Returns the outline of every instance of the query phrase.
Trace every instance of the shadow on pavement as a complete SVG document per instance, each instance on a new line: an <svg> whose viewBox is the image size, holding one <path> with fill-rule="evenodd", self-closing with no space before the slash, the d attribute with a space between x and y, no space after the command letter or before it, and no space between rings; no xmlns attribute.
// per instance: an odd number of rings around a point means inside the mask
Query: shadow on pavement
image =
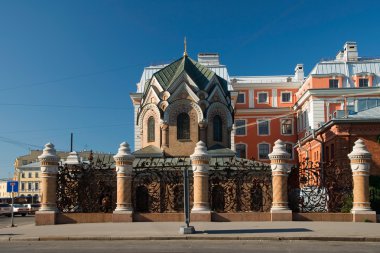
<svg viewBox="0 0 380 253"><path fill-rule="evenodd" d="M280 233L299 232L312 232L312 230L303 228L290 228L286 229L287 228L283 229L241 229L221 230L210 230L198 231L195 233L204 234L246 234L253 233L251 234L266 233Z"/></svg>

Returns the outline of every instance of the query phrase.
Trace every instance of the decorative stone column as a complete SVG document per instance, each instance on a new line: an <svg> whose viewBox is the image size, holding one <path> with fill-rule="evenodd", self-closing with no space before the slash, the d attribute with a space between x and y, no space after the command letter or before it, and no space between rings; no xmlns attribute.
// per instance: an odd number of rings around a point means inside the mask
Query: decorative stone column
<svg viewBox="0 0 380 253"><path fill-rule="evenodd" d="M130 152L129 144L126 142L121 143L117 154L113 157L116 163L117 181L117 206L113 214L113 222L131 222L133 209L131 196L132 194L132 174L133 162L135 158Z"/></svg>
<svg viewBox="0 0 380 253"><path fill-rule="evenodd" d="M38 157L40 162L41 170L41 195L42 197L41 202L41 206L40 211L36 212L35 219L36 225L51 225L55 224L56 216L58 212L56 201L57 178L58 168L60 158L56 155L56 151L52 143L47 143L44 149L42 154Z"/></svg>
<svg viewBox="0 0 380 253"><path fill-rule="evenodd" d="M190 213L204 214L202 215L193 216L192 220L203 221L211 221L211 215L209 201L209 181L208 183L209 175L209 165L210 157L207 151L206 145L203 141L199 141L196 145L194 152L190 157L192 166L194 181L193 179L194 194L194 198L193 207Z"/></svg>
<svg viewBox="0 0 380 253"><path fill-rule="evenodd" d="M371 158L372 156L367 149L362 139L358 139L355 143L353 150L348 156L351 163L351 167L353 175L353 207L351 211L353 215L353 221L358 222L369 221L376 222L376 212L372 211L370 206L369 193L369 177Z"/></svg>
<svg viewBox="0 0 380 253"><path fill-rule="evenodd" d="M200 131L200 141L205 142L203 143L207 143L207 126L208 124L206 120L204 119L200 121L198 125L199 125Z"/></svg>
<svg viewBox="0 0 380 253"><path fill-rule="evenodd" d="M287 186L288 176L290 172L290 166L287 162L291 155L287 152L283 141L277 140L274 147L272 152L268 155L271 161L272 178L273 198L272 206L271 211L271 221L292 221L292 212L288 206L288 191Z"/></svg>
<svg viewBox="0 0 380 253"><path fill-rule="evenodd" d="M168 136L169 124L165 121L161 120L160 123L161 130L162 134L162 143L161 147L163 150L169 146L168 143Z"/></svg>
<svg viewBox="0 0 380 253"><path fill-rule="evenodd" d="M235 140L236 128L235 124L233 124L231 129L231 133L230 137L231 135L230 142L231 150L236 152Z"/></svg>

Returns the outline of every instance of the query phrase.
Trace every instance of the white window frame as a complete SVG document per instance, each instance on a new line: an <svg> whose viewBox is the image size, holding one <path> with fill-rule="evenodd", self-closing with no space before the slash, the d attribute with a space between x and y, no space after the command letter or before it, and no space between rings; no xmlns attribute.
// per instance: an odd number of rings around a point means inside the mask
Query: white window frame
<svg viewBox="0 0 380 253"><path fill-rule="evenodd" d="M267 92L257 92L257 103L260 104L269 104L269 93ZM266 94L266 98L267 98L265 102L260 102L259 98L260 96L260 94Z"/></svg>
<svg viewBox="0 0 380 253"><path fill-rule="evenodd" d="M260 160L269 160L269 156L268 158L260 158L260 145L264 144L267 145L268 145L268 155L269 155L271 151L271 147L270 143L264 142L260 142L262 143L258 143L257 146L257 150L258 154L257 152L258 156L257 155L259 161Z"/></svg>
<svg viewBox="0 0 380 253"><path fill-rule="evenodd" d="M288 144L292 145L292 151L290 160L294 160L295 156L294 158L294 146L295 144L291 142L285 142L285 145ZM286 150L286 145L285 148Z"/></svg>
<svg viewBox="0 0 380 253"><path fill-rule="evenodd" d="M243 100L245 101L241 102L238 102L238 98L236 101L237 104L245 104L246 102L246 93L245 92L241 92L241 94L239 91L238 96L241 95L243 95L244 99Z"/></svg>
<svg viewBox="0 0 380 253"><path fill-rule="evenodd" d="M247 159L248 151L248 145L246 143L240 142L239 143L235 143L235 150L238 150L236 149L237 145L244 145L245 147L245 151L246 155L245 159Z"/></svg>
<svg viewBox="0 0 380 253"><path fill-rule="evenodd" d="M246 124L247 126L247 120L245 119L236 119L235 122L235 127L239 127L236 125L236 121L244 121L245 134L237 134L237 130L239 129L235 129L235 136L247 136L247 129Z"/></svg>
<svg viewBox="0 0 380 253"><path fill-rule="evenodd" d="M292 92L290 91L281 91L281 103L292 103ZM285 94L286 93L290 94L289 99L290 97L289 101L283 101L283 94Z"/></svg>
<svg viewBox="0 0 380 253"><path fill-rule="evenodd" d="M290 118L281 118L280 121L280 134L284 136L289 136L294 134L294 119ZM286 134L282 132L282 128L283 122L284 121L287 120L291 120L291 132L290 134Z"/></svg>
<svg viewBox="0 0 380 253"><path fill-rule="evenodd" d="M271 132L270 125L271 120L263 118L264 119L257 119L257 135L260 136L270 136ZM268 123L268 134L260 134L259 126L260 122L264 122L262 121L267 121Z"/></svg>

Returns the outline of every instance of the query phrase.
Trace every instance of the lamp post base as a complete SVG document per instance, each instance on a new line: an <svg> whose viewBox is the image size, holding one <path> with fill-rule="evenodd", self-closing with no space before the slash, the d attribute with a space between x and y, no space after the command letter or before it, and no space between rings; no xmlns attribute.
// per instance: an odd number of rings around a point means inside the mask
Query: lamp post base
<svg viewBox="0 0 380 253"><path fill-rule="evenodd" d="M193 226L187 226L189 227L185 226L181 226L180 229L180 234L191 234L195 233L195 230Z"/></svg>

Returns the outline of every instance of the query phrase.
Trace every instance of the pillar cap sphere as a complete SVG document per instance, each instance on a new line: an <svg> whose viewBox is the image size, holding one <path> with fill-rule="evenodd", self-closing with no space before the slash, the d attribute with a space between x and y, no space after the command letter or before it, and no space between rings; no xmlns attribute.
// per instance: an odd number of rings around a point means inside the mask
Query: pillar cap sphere
<svg viewBox="0 0 380 253"><path fill-rule="evenodd" d="M194 152L190 157L192 159L196 157L202 157L209 158L209 156L206 145L205 144L203 141L199 141L196 145Z"/></svg>
<svg viewBox="0 0 380 253"><path fill-rule="evenodd" d="M43 149L43 153L39 156L38 157L39 160L46 160L55 161L59 161L59 157L56 155L56 151L53 144L49 142L50 143L45 144L45 148Z"/></svg>
<svg viewBox="0 0 380 253"><path fill-rule="evenodd" d="M273 152L268 155L270 159L288 159L290 158L290 154L286 151L285 144L282 140L278 139L274 144L276 145L273 148Z"/></svg>
<svg viewBox="0 0 380 253"><path fill-rule="evenodd" d="M359 158L366 159L370 159L372 156L370 152L368 150L363 140L362 139L358 139L355 143L353 150L350 154L348 154L349 159L355 159Z"/></svg>
<svg viewBox="0 0 380 253"><path fill-rule="evenodd" d="M116 160L127 160L134 159L134 157L131 153L129 145L127 142L122 142L119 147L118 152L113 158Z"/></svg>

